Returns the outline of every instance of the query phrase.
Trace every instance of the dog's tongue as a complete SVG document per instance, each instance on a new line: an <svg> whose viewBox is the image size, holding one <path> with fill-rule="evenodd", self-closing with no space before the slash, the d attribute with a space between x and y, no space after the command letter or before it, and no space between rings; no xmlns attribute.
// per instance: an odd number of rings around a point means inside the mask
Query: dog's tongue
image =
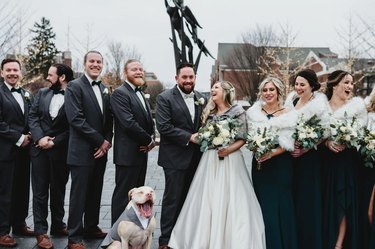
<svg viewBox="0 0 375 249"><path fill-rule="evenodd" d="M151 217L152 213L152 208L149 202L147 202L142 205L141 206L141 215L147 218Z"/></svg>

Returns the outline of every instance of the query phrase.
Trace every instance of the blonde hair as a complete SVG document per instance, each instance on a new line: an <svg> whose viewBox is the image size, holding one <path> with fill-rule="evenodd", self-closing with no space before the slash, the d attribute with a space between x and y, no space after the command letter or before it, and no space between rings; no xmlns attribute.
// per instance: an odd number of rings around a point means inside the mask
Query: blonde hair
<svg viewBox="0 0 375 249"><path fill-rule="evenodd" d="M273 83L276 88L278 95L277 99L280 107L283 106L284 101L285 97L285 86L282 82L282 81L277 78L273 77L267 77L259 84L258 89L258 95L257 93L258 100L261 100L262 94L263 89L267 83Z"/></svg>
<svg viewBox="0 0 375 249"><path fill-rule="evenodd" d="M230 106L232 106L234 102L236 94L235 93L235 89L233 85L228 81L220 81L213 83L215 84L219 83L221 87L222 87L224 91L223 98L225 105ZM207 104L201 116L202 124L205 124L209 115L217 112L217 107L211 96L209 99Z"/></svg>
<svg viewBox="0 0 375 249"><path fill-rule="evenodd" d="M369 101L367 107L367 111L370 112L375 112L375 86L369 96Z"/></svg>

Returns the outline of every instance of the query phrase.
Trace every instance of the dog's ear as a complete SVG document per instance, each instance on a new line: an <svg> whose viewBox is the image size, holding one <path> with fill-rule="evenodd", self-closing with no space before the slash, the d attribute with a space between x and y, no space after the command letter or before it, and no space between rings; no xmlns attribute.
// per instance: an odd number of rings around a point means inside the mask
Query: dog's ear
<svg viewBox="0 0 375 249"><path fill-rule="evenodd" d="M137 189L135 188L131 189L128 193L128 201L131 201L132 197L132 193Z"/></svg>

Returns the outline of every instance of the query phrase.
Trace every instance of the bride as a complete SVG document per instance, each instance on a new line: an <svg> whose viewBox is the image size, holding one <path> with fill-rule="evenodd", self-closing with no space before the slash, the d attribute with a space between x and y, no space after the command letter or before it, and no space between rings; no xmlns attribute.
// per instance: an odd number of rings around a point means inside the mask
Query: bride
<svg viewBox="0 0 375 249"><path fill-rule="evenodd" d="M226 249L230 248L243 249L265 249L265 236L263 220L261 210L255 195L250 176L247 171L241 149L245 142L247 128L246 121L246 114L242 107L233 104L235 97L235 90L232 84L226 81L222 81L214 84L211 90L211 97L202 115L202 120L204 125L223 119L237 119L242 125L234 141L228 146L217 150L211 149L204 152L183 207L172 233L168 246L174 249ZM225 158L221 161L219 157Z"/></svg>

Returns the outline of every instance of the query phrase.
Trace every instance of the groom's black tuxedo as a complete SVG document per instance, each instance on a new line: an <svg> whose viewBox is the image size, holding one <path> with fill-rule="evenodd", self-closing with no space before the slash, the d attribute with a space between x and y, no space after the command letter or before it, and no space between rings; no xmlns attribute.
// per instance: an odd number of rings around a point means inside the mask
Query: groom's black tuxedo
<svg viewBox="0 0 375 249"><path fill-rule="evenodd" d="M65 109L70 128L67 162L70 167L72 182L70 198L70 205L68 222L69 240L76 243L81 242L84 231L91 232L96 230L99 222L99 214L104 175L107 159L107 154L100 158L94 159L94 153L103 143L106 139L111 144L113 132L113 124L112 115L110 109L110 98L108 90L101 82L99 86L102 102L102 111L93 88L98 86L92 86L87 77L84 75L68 83L65 94ZM84 225L82 220L84 215Z"/></svg>
<svg viewBox="0 0 375 249"><path fill-rule="evenodd" d="M17 101L5 83L0 83L0 173L0 189L2 189L0 199L0 236L9 233L10 227L19 228L25 225L25 220L28 214L29 193L30 179L30 169L29 146L23 147L19 147L15 144L20 139L22 134L27 134L29 131L28 120L29 109L33 99L31 94L23 89L21 89L21 93L24 109L24 113Z"/></svg>
<svg viewBox="0 0 375 249"><path fill-rule="evenodd" d="M112 221L113 225L122 213L127 205L128 201L128 192L135 187L143 186L145 182L148 154L140 151L140 146L147 146L152 142L155 131L154 124L151 114L151 109L142 92L139 92L145 103L146 109L144 107L140 99L134 89L136 87L131 85L125 81L121 86L116 89L111 96L111 107L113 112L115 124L114 149L114 162L116 165L116 186L113 194L111 207Z"/></svg>
<svg viewBox="0 0 375 249"><path fill-rule="evenodd" d="M159 240L159 245L164 245L168 244L169 238L185 199L191 182L202 154L199 150L199 145L189 142L191 135L197 132L201 124L200 118L205 105L195 104L195 118L192 122L191 114L177 86L160 94L157 99L157 105L156 120L157 128L160 134L160 143L158 163L164 170L166 184L163 198L161 220L161 236ZM194 96L195 103L203 96L199 92L195 91Z"/></svg>
<svg viewBox="0 0 375 249"><path fill-rule="evenodd" d="M69 169L66 163L69 133L69 125L65 114L64 103L60 108L56 117L52 119L50 112L51 101L54 95L52 89L48 88L44 88L39 90L29 114L29 124L34 144L31 147L32 173L33 199L34 227L35 234L39 235L47 233L48 227L47 219L48 213L48 192L50 196L51 222L51 230L59 230L65 227L63 221L64 213L64 207L65 189L69 174ZM39 140L46 136L53 137L54 147L44 150L36 146Z"/></svg>

